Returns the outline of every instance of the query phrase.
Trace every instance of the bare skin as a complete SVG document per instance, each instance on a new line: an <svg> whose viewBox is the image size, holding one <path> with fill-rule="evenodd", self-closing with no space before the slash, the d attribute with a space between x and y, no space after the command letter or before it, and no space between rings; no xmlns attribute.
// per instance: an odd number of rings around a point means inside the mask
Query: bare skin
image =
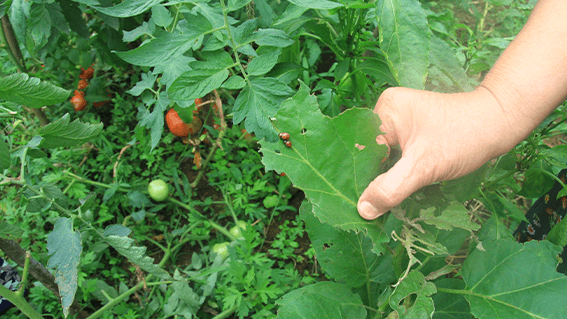
<svg viewBox="0 0 567 319"><path fill-rule="evenodd" d="M419 189L434 182L458 178L476 170L489 160L506 153L528 136L533 129L567 98L567 0L539 0L525 26L500 57L478 88L469 93L446 94L403 88L389 88L381 95L374 110L382 120L381 130L385 133L377 138L378 144L400 145L403 157L387 172L377 177L360 196L357 209L364 219L374 219L382 215Z"/></svg>

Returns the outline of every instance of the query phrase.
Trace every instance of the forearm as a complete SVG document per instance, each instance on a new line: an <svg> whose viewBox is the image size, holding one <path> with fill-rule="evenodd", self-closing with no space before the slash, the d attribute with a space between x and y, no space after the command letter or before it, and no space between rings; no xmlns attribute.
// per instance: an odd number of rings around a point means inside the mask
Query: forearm
<svg viewBox="0 0 567 319"><path fill-rule="evenodd" d="M507 126L507 140L504 148L510 149L524 138L560 104L567 98L567 0L539 0L525 26L500 57L482 83L479 89L488 89L506 116Z"/></svg>

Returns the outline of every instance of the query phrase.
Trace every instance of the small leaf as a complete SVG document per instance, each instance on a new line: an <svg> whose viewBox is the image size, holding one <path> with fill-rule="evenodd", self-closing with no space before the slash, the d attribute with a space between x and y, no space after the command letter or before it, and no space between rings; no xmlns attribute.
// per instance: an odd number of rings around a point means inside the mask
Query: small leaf
<svg viewBox="0 0 567 319"><path fill-rule="evenodd" d="M553 187L554 181L553 177L543 171L549 171L549 165L541 161L530 167L525 173L525 179L523 183L521 191L517 194L530 198L536 198L541 196L548 192Z"/></svg>
<svg viewBox="0 0 567 319"><path fill-rule="evenodd" d="M430 296L437 292L434 284L426 281L422 273L418 271L412 271L396 288L394 292L390 297L389 302L390 306L396 311L399 319L429 318L433 315L435 308L432 300ZM400 301L411 295L415 295L415 298L412 298L413 302L409 305Z"/></svg>
<svg viewBox="0 0 567 319"><path fill-rule="evenodd" d="M237 75L233 75L235 76L232 76L220 86L227 89L240 89L245 88L246 84L245 80L241 77Z"/></svg>
<svg viewBox="0 0 567 319"><path fill-rule="evenodd" d="M169 11L165 6L161 5L158 5L151 7L152 15L152 19L158 27L159 26L164 27L168 27L171 23L173 21L173 17L172 17L170 12Z"/></svg>
<svg viewBox="0 0 567 319"><path fill-rule="evenodd" d="M154 75L153 76L152 71L150 71L146 73L142 73L141 78L141 80L135 84L135 86L131 89L126 92L129 93L135 96L139 96L140 95L147 89L152 89L154 85L157 78L158 77Z"/></svg>
<svg viewBox="0 0 567 319"><path fill-rule="evenodd" d="M12 239L11 240L20 238L23 235L24 231L19 227L10 223L2 221L1 223L0 221L0 238L8 239Z"/></svg>
<svg viewBox="0 0 567 319"><path fill-rule="evenodd" d="M104 237L113 236L125 237L129 235L131 231L129 228L122 225L116 224L112 225L110 225L106 227L104 233Z"/></svg>
<svg viewBox="0 0 567 319"><path fill-rule="evenodd" d="M3 99L30 107L35 108L40 108L47 105L51 105L63 102L68 98L71 92L34 77L30 77L24 73L18 73L0 79L0 99Z"/></svg>
<svg viewBox="0 0 567 319"><path fill-rule="evenodd" d="M78 269L82 249L80 232L72 230L72 221L67 218L63 217L58 219L54 226L54 230L48 235L47 242L48 255L50 255L47 266L49 268L55 269L55 280L58 286L61 297L61 303L63 308L64 316L67 317L77 289Z"/></svg>
<svg viewBox="0 0 567 319"><path fill-rule="evenodd" d="M276 29L260 29L254 33L253 39L257 45L264 46L262 45L269 46L279 47L281 48L286 47L292 45L295 41L288 36L284 31Z"/></svg>
<svg viewBox="0 0 567 319"><path fill-rule="evenodd" d="M200 33L195 32L190 34L180 34L166 33L160 37L152 40L133 50L122 52L115 52L120 58L129 63L140 66L156 66L174 57L182 55L191 48L200 35Z"/></svg>
<svg viewBox="0 0 567 319"><path fill-rule="evenodd" d="M92 7L100 12L113 17L124 18L138 15L148 10L153 6L158 4L162 2L162 0L125 0L120 3L116 5L109 7L103 7L92 5Z"/></svg>
<svg viewBox="0 0 567 319"><path fill-rule="evenodd" d="M259 75L263 75L267 73L274 67L278 60L281 51L277 50L270 53L260 55L252 60L247 66L247 70L249 75L257 76Z"/></svg>
<svg viewBox="0 0 567 319"><path fill-rule="evenodd" d="M10 150L8 145L4 140L4 139L0 137L0 171L6 169L10 168L11 161Z"/></svg>
<svg viewBox="0 0 567 319"><path fill-rule="evenodd" d="M345 318L352 319L365 319L367 314L359 295L353 293L347 286L328 281L326 282L321 282L298 289L289 292L276 302L279 306L277 319L289 319L306 318L329 319Z"/></svg>
<svg viewBox="0 0 567 319"><path fill-rule="evenodd" d="M251 80L251 84L241 91L235 102L233 123L237 124L242 122L246 117L245 128L248 132L254 132L259 139L265 138L271 141L276 141L277 134L269 120L276 112L282 101L291 96L293 92L288 86L276 79L272 78L257 78Z"/></svg>
<svg viewBox="0 0 567 319"><path fill-rule="evenodd" d="M63 146L67 147L71 147L82 144L94 138L102 131L103 127L102 123L97 124L83 123L77 119L69 124L70 116L67 112L62 118L39 129L39 134L43 139L39 146L43 148L55 148Z"/></svg>
<svg viewBox="0 0 567 319"><path fill-rule="evenodd" d="M300 7L304 7L312 9L316 9L327 10L336 8L344 6L340 3L326 0L290 0L288 1Z"/></svg>
<svg viewBox="0 0 567 319"><path fill-rule="evenodd" d="M105 240L122 255L126 257L130 261L149 273L166 280L172 280L173 278L163 269L156 264L154 264L154 259L145 255L147 248L144 246L135 246L135 241L128 237L122 236L111 235L105 236Z"/></svg>
<svg viewBox="0 0 567 319"><path fill-rule="evenodd" d="M131 31L123 31L123 41L126 42L132 42L144 35L152 35L155 31L155 25L151 19L149 22L145 22L145 21L139 26Z"/></svg>

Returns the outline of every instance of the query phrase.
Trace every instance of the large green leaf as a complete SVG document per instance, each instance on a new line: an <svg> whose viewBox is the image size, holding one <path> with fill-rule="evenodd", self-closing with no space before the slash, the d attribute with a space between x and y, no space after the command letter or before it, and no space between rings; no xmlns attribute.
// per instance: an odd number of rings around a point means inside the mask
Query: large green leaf
<svg viewBox="0 0 567 319"><path fill-rule="evenodd" d="M362 319L366 318L366 311L359 296L352 293L348 286L332 282L321 282L289 292L276 302L280 306L277 319L296 319L300 318L311 319Z"/></svg>
<svg viewBox="0 0 567 319"><path fill-rule="evenodd" d="M446 42L435 36L431 37L429 58L432 65L436 66L439 70L453 82L452 84L457 87L462 91L469 92L473 90L473 89L469 83L467 75L461 64L455 55L454 51Z"/></svg>
<svg viewBox="0 0 567 319"><path fill-rule="evenodd" d="M97 136L102 131L103 127L102 123L97 124L83 123L77 119L69 124L70 116L67 112L62 118L39 129L39 134L43 139L39 145L41 148L54 148L63 146L72 147L86 142Z"/></svg>
<svg viewBox="0 0 567 319"><path fill-rule="evenodd" d="M65 317L67 317L77 289L78 268L82 249L80 232L72 230L72 220L64 217L58 219L54 226L54 230L48 235L47 244L48 255L51 255L48 261L47 267L55 269L55 280L58 286L61 297L61 302Z"/></svg>
<svg viewBox="0 0 567 319"><path fill-rule="evenodd" d="M432 296L435 307L435 312L432 318L435 319L453 319L472 318L470 311L470 307L464 296L460 294L454 294L441 292L442 288L451 289L462 289L466 286L463 280L451 278L452 279L441 279L434 282L439 292Z"/></svg>
<svg viewBox="0 0 567 319"><path fill-rule="evenodd" d="M308 234L317 255L317 259L323 270L332 278L338 282L354 288L362 286L365 282L395 282L396 276L390 259L386 257L391 255L385 255L379 256L372 251L373 247L372 241L367 237L360 233L349 232L335 228L327 224L323 224L313 215L311 202L305 201L300 208L300 213L301 217L305 223Z"/></svg>
<svg viewBox="0 0 567 319"><path fill-rule="evenodd" d="M507 318L521 319L526 318L567 318L567 276L556 272L558 261L556 257L562 248L547 241L533 241L521 244L508 240L497 240L492 242L483 242L483 250L476 249L468 257L463 265L461 273L467 285L465 295L471 306L471 312L478 319Z"/></svg>
<svg viewBox="0 0 567 319"><path fill-rule="evenodd" d="M120 3L114 6L109 7L93 6L92 7L100 12L110 16L115 17L124 18L134 16L142 13L148 10L153 6L162 2L164 0L125 0Z"/></svg>
<svg viewBox="0 0 567 319"><path fill-rule="evenodd" d="M248 132L254 132L259 139L266 138L267 140L275 142L277 139L277 134L270 122L269 118L273 117L283 100L291 96L293 92L289 87L280 81L274 78L257 78L251 80L249 86L243 89L235 101L233 123L237 124L241 122L246 118L245 127Z"/></svg>
<svg viewBox="0 0 567 319"><path fill-rule="evenodd" d="M133 50L122 52L115 52L118 56L128 63L141 66L155 66L175 57L182 55L194 45L195 40L197 40L201 33L194 32L189 34L180 34L166 33L160 37L152 40Z"/></svg>
<svg viewBox="0 0 567 319"><path fill-rule="evenodd" d="M135 242L133 239L126 236L110 235L105 235L105 240L122 255L129 259L128 260L137 265L142 269L155 276L167 280L171 280L173 279L168 272L158 266L159 265L153 263L154 259L145 255L147 248L144 246L135 246Z"/></svg>
<svg viewBox="0 0 567 319"><path fill-rule="evenodd" d="M47 82L44 82L37 78L31 77L24 73L18 73L0 79L0 98L9 101L25 105L34 108L40 108L47 105L51 105L63 102L68 98L71 93L69 90L65 90L59 87L53 85Z"/></svg>
<svg viewBox="0 0 567 319"><path fill-rule="evenodd" d="M393 294L390 296L389 301L390 306L396 311L398 316L396 318L404 319L425 318L431 318L435 308L432 300L430 296L437 292L434 284L426 281L422 273L413 270L396 288ZM412 303L408 303L400 302L405 298L411 295L415 295L415 298L412 298Z"/></svg>
<svg viewBox="0 0 567 319"><path fill-rule="evenodd" d="M350 109L332 119L322 114L317 104L315 96L309 94L309 88L302 84L297 94L283 103L272 122L277 132L288 132L291 136L292 147L287 149L281 141L271 142L264 140L260 142L262 144L263 162L267 169L286 173L296 187L302 189L312 204L314 214L323 222L342 229L366 232L376 245L388 239L381 229L384 218L371 221L364 220L357 212L357 201L363 191L373 179L382 172L379 163L387 154L387 147L376 143L376 137L381 133L379 129L380 123L378 116L368 109ZM277 134L273 132L275 139L278 139Z"/></svg>
<svg viewBox="0 0 567 319"><path fill-rule="evenodd" d="M381 49L385 52L393 74L401 86L419 89L423 89L429 65L429 44L430 30L427 23L426 14L418 0L377 0L377 15L379 22Z"/></svg>

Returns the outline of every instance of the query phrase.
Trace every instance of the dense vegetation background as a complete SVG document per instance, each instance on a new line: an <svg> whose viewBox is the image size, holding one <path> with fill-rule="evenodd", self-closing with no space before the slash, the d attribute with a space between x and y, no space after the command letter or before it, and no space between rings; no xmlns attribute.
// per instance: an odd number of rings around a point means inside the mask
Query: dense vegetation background
<svg viewBox="0 0 567 319"><path fill-rule="evenodd" d="M523 25L536 1L491 0L487 1L237 0L206 1L16 0L0 2L2 25L0 52L0 179L0 254L24 274L28 295L1 293L19 305L6 313L5 318L62 318L405 318L565 318L566 278L555 271L557 253L567 240L564 220L546 241L517 244L511 235L533 200L546 192L566 162L564 105L558 108L531 136L506 155L464 178L424 188L387 216L371 222L362 220L356 211L356 200L369 181L392 165L397 157L374 143L380 121L371 111L381 92L392 85L446 92L472 91ZM147 186L156 178L166 182L168 189L156 194ZM184 123L169 127L165 115L173 108ZM171 133L189 126L191 134L182 138ZM288 148L279 133L290 133ZM356 167L373 167L372 171L358 171Z"/></svg>

